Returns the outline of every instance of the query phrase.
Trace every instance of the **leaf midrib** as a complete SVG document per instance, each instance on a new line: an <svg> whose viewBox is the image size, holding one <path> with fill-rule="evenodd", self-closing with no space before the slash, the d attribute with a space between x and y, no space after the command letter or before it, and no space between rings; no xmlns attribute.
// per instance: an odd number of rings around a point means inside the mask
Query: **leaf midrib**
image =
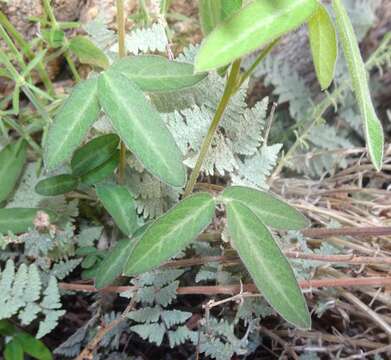
<svg viewBox="0 0 391 360"><path fill-rule="evenodd" d="M274 275L273 271L267 268L265 268L264 261L261 260L265 258L263 257L260 258L256 255L259 253L258 249L259 249L253 241L247 240L251 251L255 256L258 260L258 264L260 264L262 268L264 274L267 274L271 282L275 285L275 289L278 289L278 293L283 297L286 303L293 313L297 313L296 309L291 306L291 302L289 297L281 290L282 286L278 286L280 282ZM232 202L227 206L230 206L231 210L234 214L237 221L243 229L243 222L240 216L234 206ZM251 211L251 209L247 207L247 209L253 213L256 218L263 224L261 220L256 214ZM251 273L254 273L254 271L250 269L246 269ZM300 316L305 324L306 320ZM276 243L275 244L280 252L281 251ZM254 234L252 230L253 229L249 229L253 235ZM269 297L269 295L264 294L265 297ZM270 302L273 308L273 303L271 300ZM250 238L252 239L255 237L253 236ZM257 277L253 275L254 278L258 278ZM264 225L267 230L268 231L267 227ZM249 239L249 237L245 238ZM256 233L255 236L256 239Z"/></svg>
<svg viewBox="0 0 391 360"><path fill-rule="evenodd" d="M144 258L148 258L150 253L154 251L157 246L160 250L161 249L167 238L171 236L172 233L174 233L196 219L203 210L209 206L212 200L213 199L208 199L208 202L204 202L206 203L198 208L197 214L192 213L191 215L186 218L188 219L184 222L180 222L173 227L170 231L171 232L167 233L162 237L161 238L162 240L157 243L153 244L144 254L142 257L139 257L138 261L133 262L131 267L130 268L131 269L137 267L138 264L143 261ZM148 235L147 231L141 239L145 237L144 236ZM128 269L127 273L128 272L132 272L132 271ZM137 244L134 250L134 252L137 248ZM151 228L153 225L152 223Z"/></svg>

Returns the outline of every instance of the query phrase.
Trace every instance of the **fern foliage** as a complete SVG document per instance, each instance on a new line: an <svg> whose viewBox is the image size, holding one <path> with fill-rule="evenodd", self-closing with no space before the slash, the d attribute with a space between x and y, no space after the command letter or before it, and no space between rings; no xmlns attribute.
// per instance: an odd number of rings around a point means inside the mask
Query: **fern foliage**
<svg viewBox="0 0 391 360"><path fill-rule="evenodd" d="M29 265L22 264L16 269L13 260L8 260L0 275L0 291L2 295L0 299L0 319L7 319L17 315L22 325L28 325L34 321L39 315L44 315L44 319L39 324L37 338L41 338L53 330L56 326L60 317L66 312L61 308L60 296L56 278L52 275L46 287L43 286L37 266L35 264Z"/></svg>

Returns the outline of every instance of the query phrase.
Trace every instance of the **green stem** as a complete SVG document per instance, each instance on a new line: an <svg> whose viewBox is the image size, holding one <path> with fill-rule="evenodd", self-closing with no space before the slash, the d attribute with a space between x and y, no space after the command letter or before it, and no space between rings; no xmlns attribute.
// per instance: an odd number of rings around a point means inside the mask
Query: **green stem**
<svg viewBox="0 0 391 360"><path fill-rule="evenodd" d="M24 127L19 125L19 124L12 119L4 117L2 120L17 132L23 138L24 138L31 147L37 154L41 156L42 154L42 150L40 146L33 140L29 133L25 131Z"/></svg>
<svg viewBox="0 0 391 360"><path fill-rule="evenodd" d="M279 43L280 39L281 38L277 38L277 39L273 41L264 48L258 55L256 59L252 65L246 70L240 78L240 79L235 89L236 92L251 75L258 65L262 62L275 46Z"/></svg>
<svg viewBox="0 0 391 360"><path fill-rule="evenodd" d="M31 48L30 44L29 44L9 21L3 12L0 11L0 23L10 35L14 40L21 50L30 61L34 60L35 55ZM47 71L44 65L43 61L37 65L37 70L40 77L42 81L50 96L54 97L55 93L54 88Z"/></svg>
<svg viewBox="0 0 391 360"><path fill-rule="evenodd" d="M78 82L81 80L80 76L78 72L74 62L71 56L71 54L69 50L67 50L64 52L64 56L67 62L73 76L75 81Z"/></svg>
<svg viewBox="0 0 391 360"><path fill-rule="evenodd" d="M218 126L222 118L230 99L235 92L236 87L239 73L240 73L240 66L241 60L239 59L234 62L229 76L226 85L224 92L216 111L214 117L202 144L198 158L194 168L191 174L185 189L184 196L185 197L191 194L193 190L205 159L213 139Z"/></svg>
<svg viewBox="0 0 391 360"><path fill-rule="evenodd" d="M43 2L45 13L51 23L55 28L59 28L58 24L53 11L52 7L50 3L50 0L43 0Z"/></svg>
<svg viewBox="0 0 391 360"><path fill-rule="evenodd" d="M117 16L118 37L119 45L118 47L119 51L119 57L121 58L126 56L125 39L125 33L124 0L116 0ZM126 149L125 145L121 140L120 147L120 158L119 162L118 181L120 184L124 183L126 164Z"/></svg>
<svg viewBox="0 0 391 360"><path fill-rule="evenodd" d="M26 68L26 64L24 61L23 57L20 53L18 49L16 47L6 31L2 25L0 23L0 35L3 39L11 51L14 55L19 64L23 70Z"/></svg>

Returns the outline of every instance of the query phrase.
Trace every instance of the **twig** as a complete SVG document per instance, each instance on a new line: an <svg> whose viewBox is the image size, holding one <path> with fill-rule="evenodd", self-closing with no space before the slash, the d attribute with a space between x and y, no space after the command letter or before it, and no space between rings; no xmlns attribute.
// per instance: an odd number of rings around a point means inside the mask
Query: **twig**
<svg viewBox="0 0 391 360"><path fill-rule="evenodd" d="M298 360L299 358L295 351L290 347L288 343L279 336L273 332L266 328L262 326L258 326L257 329L262 333L269 337L273 340L281 345L284 349L284 350L288 352L293 359Z"/></svg>
<svg viewBox="0 0 391 360"><path fill-rule="evenodd" d="M95 336L75 359L76 360L88 360L93 358L93 353L99 344L106 334L112 330L122 322L126 319L127 315L133 308L136 303L136 297L133 297L132 299L122 314L108 324L100 328L98 332Z"/></svg>
<svg viewBox="0 0 391 360"><path fill-rule="evenodd" d="M322 228L306 229L302 231L303 235L309 237L318 237L341 236L354 236L358 237L381 236L391 236L391 227L344 227L342 228L331 229L327 228Z"/></svg>
<svg viewBox="0 0 391 360"><path fill-rule="evenodd" d="M331 278L310 280L303 280L298 283L302 289L329 288L347 287L378 286L391 286L391 276L387 277L371 277L343 278L335 279ZM220 294L233 295L240 293L241 289L241 285L219 285L217 286L198 286L180 287L176 290L178 295L216 295ZM59 287L64 290L76 291L93 292L121 293L124 292L137 290L137 287L133 286L110 286L103 289L96 289L93 285L61 282L59 283ZM254 284L246 284L242 286L245 293L252 293L251 296L258 291Z"/></svg>
<svg viewBox="0 0 391 360"><path fill-rule="evenodd" d="M353 294L343 290L339 290L340 294L351 303L367 314L376 324L380 327L390 336L391 336L391 326L377 313L370 308Z"/></svg>

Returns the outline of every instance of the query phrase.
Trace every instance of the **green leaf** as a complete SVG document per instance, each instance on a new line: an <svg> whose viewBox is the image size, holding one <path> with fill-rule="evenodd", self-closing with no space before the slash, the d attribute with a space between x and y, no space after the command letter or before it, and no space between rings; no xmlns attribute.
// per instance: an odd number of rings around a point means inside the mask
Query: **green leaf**
<svg viewBox="0 0 391 360"><path fill-rule="evenodd" d="M49 47L58 48L64 45L65 34L64 31L63 31L59 29L51 29L47 30L41 30L40 32L42 36L42 38L51 46Z"/></svg>
<svg viewBox="0 0 391 360"><path fill-rule="evenodd" d="M199 15L201 26L202 32L206 35L213 31L215 27L219 24L221 20L222 8L221 0L199 0Z"/></svg>
<svg viewBox="0 0 391 360"><path fill-rule="evenodd" d="M95 284L96 288L100 289L110 285L122 272L125 264L129 257L132 249L136 243L135 239L123 239L125 240L120 240L110 252L110 253L99 265L96 274L96 280Z"/></svg>
<svg viewBox="0 0 391 360"><path fill-rule="evenodd" d="M72 38L69 44L70 49L78 58L81 63L86 64L93 65L105 69L109 68L109 61L107 57L101 49L100 49L92 42L85 36L77 36Z"/></svg>
<svg viewBox="0 0 391 360"><path fill-rule="evenodd" d="M160 56L150 55L142 55L138 56L132 56L123 58L114 63L110 68L122 74L132 81L142 90L148 92L159 92L176 91L191 87L195 85L205 78L208 74L194 74L194 68L192 64L172 61Z"/></svg>
<svg viewBox="0 0 391 360"><path fill-rule="evenodd" d="M352 85L363 120L368 151L372 162L375 168L380 171L382 167L383 159L384 137L382 125L376 114L371 98L370 91L367 79L368 75L365 68L352 24L343 5L340 0L332 0L333 7L336 17L336 22L344 53L352 81Z"/></svg>
<svg viewBox="0 0 391 360"><path fill-rule="evenodd" d="M307 218L294 208L282 200L269 193L246 187L238 186L233 186L225 189L222 195L222 198L227 201L234 201L239 202L246 206L267 225L276 229L297 230L308 227L310 224Z"/></svg>
<svg viewBox="0 0 391 360"><path fill-rule="evenodd" d="M318 9L310 19L308 23L310 46L313 60L318 80L323 90L329 87L334 77L334 74L338 51L336 32L331 18L326 9L323 5L319 5Z"/></svg>
<svg viewBox="0 0 391 360"><path fill-rule="evenodd" d="M221 5L222 19L223 21L227 19L239 10L241 9L242 5L242 0L221 0Z"/></svg>
<svg viewBox="0 0 391 360"><path fill-rule="evenodd" d="M144 165L146 169L166 183L176 187L180 187L184 185L186 178L185 168L182 163L182 156L176 144L174 139L157 112L146 99L143 93L129 79L117 72L113 71L106 71L99 78L99 100L106 113L109 117L113 126L118 134L126 145Z"/></svg>
<svg viewBox="0 0 391 360"><path fill-rule="evenodd" d="M96 187L96 193L105 208L113 218L116 224L125 235L131 235L137 228L137 217L135 201L127 188L123 186L113 185L102 185Z"/></svg>
<svg viewBox="0 0 391 360"><path fill-rule="evenodd" d="M36 359L41 360L52 360L53 357L49 349L45 346L43 342L37 339L31 335L25 332L19 332L15 337L22 347L25 353Z"/></svg>
<svg viewBox="0 0 391 360"><path fill-rule="evenodd" d="M110 159L101 165L82 176L80 180L83 184L88 185L94 185L102 181L113 174L119 163L119 159L120 153L118 149Z"/></svg>
<svg viewBox="0 0 391 360"><path fill-rule="evenodd" d="M129 258L124 270L125 275L133 275L148 271L158 266L165 261L176 255L191 242L209 225L213 218L215 205L214 199L208 193L198 193L186 198L155 221L149 226L135 247Z"/></svg>
<svg viewBox="0 0 391 360"><path fill-rule="evenodd" d="M227 65L236 59L241 57L272 41L286 33L298 27L306 21L318 7L318 0L256 0L236 13L225 22L219 26L206 38L201 47L196 58L195 65L196 72L201 72L215 69Z"/></svg>
<svg viewBox="0 0 391 360"><path fill-rule="evenodd" d="M12 325L9 321L2 319L4 320L0 320L0 334L6 336L10 336L14 334L17 331L14 325Z"/></svg>
<svg viewBox="0 0 391 360"><path fill-rule="evenodd" d="M7 199L12 192L22 172L24 166L26 162L27 154L27 143L23 140L19 140L18 142L7 145L0 153L0 203Z"/></svg>
<svg viewBox="0 0 391 360"><path fill-rule="evenodd" d="M4 359L7 360L22 360L24 359L22 346L15 340L13 339L5 345L4 352Z"/></svg>
<svg viewBox="0 0 391 360"><path fill-rule="evenodd" d="M38 194L46 196L54 196L67 193L76 189L79 183L78 178L71 175L66 174L62 174L44 179L37 183L35 190Z"/></svg>
<svg viewBox="0 0 391 360"><path fill-rule="evenodd" d="M33 222L37 215L37 211L42 211L48 214L52 223L57 219L57 215L54 212L47 209L23 208L2 208L0 211L0 234L6 234L9 232L16 234L22 233L28 231L29 228L33 228Z"/></svg>
<svg viewBox="0 0 391 360"><path fill-rule="evenodd" d="M280 315L289 322L303 329L309 329L311 325L311 318L303 295L299 287L291 267L288 261L284 256L267 228L257 216L247 207L240 202L233 200L226 203L228 228L234 246L255 283L257 287L265 298Z"/></svg>
<svg viewBox="0 0 391 360"><path fill-rule="evenodd" d="M110 134L106 135L100 136L92 140L77 150L74 154L71 161L72 174L76 176L81 176L100 166L112 157L114 153L118 146L120 140L118 136L114 134Z"/></svg>
<svg viewBox="0 0 391 360"><path fill-rule="evenodd" d="M70 157L73 152L80 144L91 126L98 117L100 109L97 96L97 78L93 78L82 82L76 86L57 114L49 130L47 142L44 157L46 166L50 169L59 165Z"/></svg>

